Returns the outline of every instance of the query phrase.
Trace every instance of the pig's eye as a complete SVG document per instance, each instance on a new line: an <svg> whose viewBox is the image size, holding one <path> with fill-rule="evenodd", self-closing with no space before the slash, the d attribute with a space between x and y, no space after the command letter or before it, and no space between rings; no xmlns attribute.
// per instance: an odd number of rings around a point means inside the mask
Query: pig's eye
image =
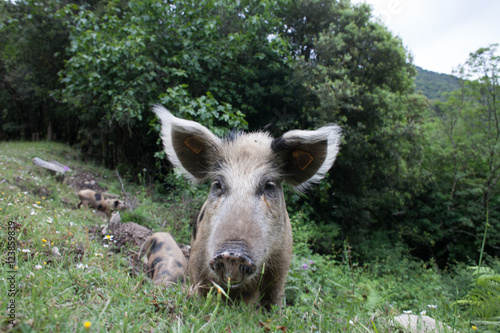
<svg viewBox="0 0 500 333"><path fill-rule="evenodd" d="M262 190L262 194L266 194L269 197L271 197L275 195L277 186L275 185L277 184L272 181L266 181L263 185Z"/></svg>
<svg viewBox="0 0 500 333"><path fill-rule="evenodd" d="M211 187L211 194L218 196L221 196L224 192L224 186L221 180L217 179L213 181Z"/></svg>
<svg viewBox="0 0 500 333"><path fill-rule="evenodd" d="M264 190L268 191L270 190L274 190L276 188L276 184L274 182L270 181L269 181L267 182L266 182L264 186Z"/></svg>

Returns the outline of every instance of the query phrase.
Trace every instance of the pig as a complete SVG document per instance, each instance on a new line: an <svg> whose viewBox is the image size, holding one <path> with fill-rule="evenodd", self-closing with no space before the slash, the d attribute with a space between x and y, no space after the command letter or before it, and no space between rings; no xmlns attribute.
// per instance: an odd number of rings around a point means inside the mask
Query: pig
<svg viewBox="0 0 500 333"><path fill-rule="evenodd" d="M147 270L149 277L153 280L155 284L162 284L168 287L175 283L184 281L187 265L187 261L183 253L171 235L171 234L164 232L157 232L147 239L139 251L139 257L140 257L144 249L146 252L148 263Z"/></svg>
<svg viewBox="0 0 500 333"><path fill-rule="evenodd" d="M93 208L103 212L110 218L111 210L122 210L126 208L126 206L121 200L115 199L108 199L104 198L101 194L89 189L84 190L80 190L78 194L80 201L78 204L79 209L82 205L87 208L89 205Z"/></svg>
<svg viewBox="0 0 500 333"><path fill-rule="evenodd" d="M321 180L332 166L339 150L341 130L337 125L328 125L315 130L292 130L275 139L265 132L255 132L251 133L235 132L224 138L219 138L208 129L197 122L177 118L161 106L155 106L154 110L161 123L161 136L166 154L173 165L181 170L184 175L195 183L200 183L210 179L211 185L208 197L198 215L191 238L191 252L187 267L187 274L191 282L198 286L199 294L206 295L210 287L214 285L224 289L231 299L240 299L248 304L259 304L268 307L275 305L281 306L287 274L291 262L293 238L290 220L287 212L282 185L286 183L300 192ZM163 266L167 270L176 268Z"/></svg>

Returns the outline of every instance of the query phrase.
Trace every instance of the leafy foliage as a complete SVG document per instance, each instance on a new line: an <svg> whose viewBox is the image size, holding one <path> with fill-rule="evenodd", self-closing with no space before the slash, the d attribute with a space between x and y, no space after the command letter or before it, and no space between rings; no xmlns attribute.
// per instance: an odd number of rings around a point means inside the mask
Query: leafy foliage
<svg viewBox="0 0 500 333"><path fill-rule="evenodd" d="M487 206L491 207L489 215L489 223L492 227L486 247L486 253L497 253L499 242L498 192L500 188L498 182L500 178L499 149L500 128L498 99L500 92L498 78L498 68L499 58L496 54L497 45L493 45L471 54L469 60L456 72L460 79L460 89L447 95L446 101L434 103L434 112L427 126L427 135L431 141L426 154L427 162L425 163L432 181L426 184L425 194L419 197L413 215L418 223L414 223L415 233L424 235L422 245L430 247L433 256L463 261L477 258L477 250L481 245L484 221L486 217ZM449 244L446 248L442 244Z"/></svg>
<svg viewBox="0 0 500 333"><path fill-rule="evenodd" d="M290 11L287 23L295 51L302 58L296 63L294 75L302 83L304 96L302 109L297 118L313 127L332 122L341 124L344 134L344 143L330 178L316 191L307 199L313 207L318 223L330 226L330 231L324 230L323 239L335 239L339 225L352 244L364 244L374 228L381 229L388 233L387 241L393 243L398 240L394 227L406 211L407 203L421 189L413 184L421 183L419 170L422 151L420 126L426 103L421 97L411 95L412 78L415 73L403 44L383 27L370 20L370 8L364 5L353 7L346 1L334 2L300 1ZM342 242L330 242L318 246L316 250L327 253L341 246ZM371 253L355 245L356 253L366 258ZM304 37L306 45L301 44Z"/></svg>
<svg viewBox="0 0 500 333"><path fill-rule="evenodd" d="M94 127L94 135L100 135L98 152L103 158L103 162L112 165L113 158L128 161L122 149L125 145L124 139L140 142L154 142L151 137L141 138L147 131L147 126L154 117L150 110L151 104L162 103L181 116L196 117L208 126L217 125L246 128L241 111L233 111L233 105L248 114L253 114L261 99L272 99L267 89L261 88L257 85L275 85L280 75L275 75L282 65L282 44L277 41L270 42L265 38L273 28L271 10L254 2L238 4L230 1L193 1L187 0L161 6L155 1L130 2L127 6L121 7L119 2L109 2L105 14L100 15L90 10L79 10L75 7L67 7L65 14L70 18L71 44L69 51L71 55L61 75L61 80L65 85L62 94L66 101L70 101L83 110L80 118L86 125ZM151 151L151 147L140 145L134 149ZM264 66L266 72L259 72L258 66ZM237 13L243 10L247 13L242 16ZM272 81L263 78L264 73ZM221 133L221 128L215 132Z"/></svg>
<svg viewBox="0 0 500 333"><path fill-rule="evenodd" d="M65 49L68 44L68 31L64 28L63 21L56 16L57 11L65 5L66 1L50 0L37 1L27 0L23 0L14 2L0 1L0 71L1 75L0 88L0 102L1 106L0 121L0 138L32 139L41 138L53 139L56 133L66 136L70 142L72 138L68 130L74 129L70 116L63 106L57 102L52 93L55 89L60 89L61 85L58 81L57 73L63 67L64 61Z"/></svg>
<svg viewBox="0 0 500 333"><path fill-rule="evenodd" d="M500 318L500 275L499 275L489 267L481 267L478 272L478 267L470 267L470 269L474 271L473 275L477 275L476 285L463 300L459 301L456 303L470 306L472 310L479 318L486 320L492 320Z"/></svg>

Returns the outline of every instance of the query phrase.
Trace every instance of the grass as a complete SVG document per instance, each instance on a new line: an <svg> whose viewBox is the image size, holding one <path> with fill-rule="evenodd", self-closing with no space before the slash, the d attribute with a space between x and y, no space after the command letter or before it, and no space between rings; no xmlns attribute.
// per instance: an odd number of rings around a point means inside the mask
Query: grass
<svg viewBox="0 0 500 333"><path fill-rule="evenodd" d="M88 171L95 176L99 184L110 192L119 193L121 186L114 172L102 169L85 161L68 146L46 142L2 142L0 146L0 212L2 273L0 283L3 287L0 302L2 310L0 328L5 331L20 332L268 332L402 332L390 319L406 310L417 314L424 310L430 316L462 332L469 330L469 311L454 302L466 294L474 280L471 274L458 266L454 272L437 273L432 263L418 262L396 252L393 258L359 267L349 259L348 243L344 252L344 260L314 254L305 246L307 239L299 227L304 225L301 214L291 214L296 236L295 252L286 287L286 306L268 311L239 303L230 304L214 289L207 298L196 297L190 287L175 286L169 289L153 285L144 274L131 267L131 259L137 251L137 247L118 248L113 241L95 234L95 226L106 224L104 216L89 210L77 210L77 191L67 180L60 182L56 176L32 164L31 158L55 159L71 167L75 174ZM122 214L122 222L134 221L156 231L167 230L183 242L189 239L189 221L203 202L203 189L189 189L185 181L173 178L171 182L179 184L169 193L159 198L148 189L125 181L127 192L135 194L138 207ZM476 324L477 331L488 331L492 326ZM13 244L15 249L15 261L9 258L9 248ZM10 292L10 285L15 285L15 295ZM60 256L54 254L54 248L58 249ZM14 308L13 319L8 316ZM11 244L9 233L14 239Z"/></svg>

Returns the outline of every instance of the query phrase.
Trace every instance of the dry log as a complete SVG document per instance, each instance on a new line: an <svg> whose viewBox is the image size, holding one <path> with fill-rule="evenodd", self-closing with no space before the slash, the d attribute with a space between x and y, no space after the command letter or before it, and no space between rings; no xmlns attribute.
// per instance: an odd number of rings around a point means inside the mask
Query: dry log
<svg viewBox="0 0 500 333"><path fill-rule="evenodd" d="M56 161L52 161L48 162L40 158L36 157L32 160L35 165L36 165L51 171L55 173L58 173L63 175L67 172L71 172L72 170L67 166L60 163Z"/></svg>

